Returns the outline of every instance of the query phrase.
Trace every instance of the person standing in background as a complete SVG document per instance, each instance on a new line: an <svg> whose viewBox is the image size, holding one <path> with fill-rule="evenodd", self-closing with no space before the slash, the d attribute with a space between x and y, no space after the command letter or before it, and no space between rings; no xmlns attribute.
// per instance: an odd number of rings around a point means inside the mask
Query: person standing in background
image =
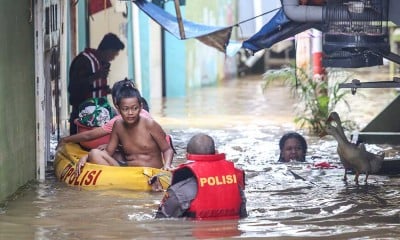
<svg viewBox="0 0 400 240"><path fill-rule="evenodd" d="M97 49L87 48L75 57L70 65L69 74L69 83L68 87L69 99L69 103L72 107L69 120L70 126L70 135L78 133L73 119L78 118L79 112L79 105L89 98L94 98L103 97L110 93L110 88L107 81L110 68L110 63L119 53L125 47L122 41L113 33L107 33L101 41Z"/></svg>

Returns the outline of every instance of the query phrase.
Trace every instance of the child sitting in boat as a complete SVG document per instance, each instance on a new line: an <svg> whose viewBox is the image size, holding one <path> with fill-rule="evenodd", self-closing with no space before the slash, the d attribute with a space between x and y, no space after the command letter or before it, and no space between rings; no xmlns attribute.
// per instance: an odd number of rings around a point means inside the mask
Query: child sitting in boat
<svg viewBox="0 0 400 240"><path fill-rule="evenodd" d="M120 115L117 115L109 121L102 126L93 128L89 130L79 132L79 133L75 134L65 137L61 138L58 144L57 149L63 145L67 143L79 143L83 149L89 150L95 148L104 149L106 145L102 146L98 143L103 143L107 144L115 121L119 119L122 119ZM133 84L129 79L125 79L114 83L112 90L112 95L113 103L116 107L116 94L124 84ZM140 113L143 117L147 117L151 118L149 111L148 105L144 97L142 100L143 108Z"/></svg>
<svg viewBox="0 0 400 240"><path fill-rule="evenodd" d="M166 170L172 169L171 164L173 156L173 150L166 138L166 134L159 124L155 120L141 116L140 113L142 109L141 96L138 90L131 84L124 84L116 94L115 103L122 119L116 120L111 133L110 141L104 150L94 149L90 151L88 156L84 157L79 160L77 168L78 174L86 161L102 165L121 166L140 166L158 168L162 168ZM113 157L114 154L117 150L119 144L121 144L122 152L125 161L123 162Z"/></svg>

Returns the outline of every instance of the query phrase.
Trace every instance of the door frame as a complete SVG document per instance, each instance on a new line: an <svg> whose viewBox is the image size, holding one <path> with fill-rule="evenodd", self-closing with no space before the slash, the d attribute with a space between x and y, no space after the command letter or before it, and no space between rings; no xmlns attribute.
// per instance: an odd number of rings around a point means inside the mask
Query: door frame
<svg viewBox="0 0 400 240"><path fill-rule="evenodd" d="M62 0L43 0L41 1L34 1L34 32L35 54L35 89L36 135L36 178L39 180L44 180L48 160L51 158L50 147L50 141L52 129L56 128L56 132L58 127L54 127L53 120L54 116L52 95L53 91L52 84L58 84L58 89L63 90L63 85L61 80L65 72L61 55L65 54L65 46L62 35L63 31L61 29L63 16L65 15L63 11L64 7L62 3L69 2ZM55 62L59 62L57 70L54 70L53 53L58 50L58 57ZM59 71L58 77L53 77L54 71ZM61 107L64 101L63 97L59 97ZM55 83L50 82L55 78L58 78ZM59 116L63 116L61 112Z"/></svg>

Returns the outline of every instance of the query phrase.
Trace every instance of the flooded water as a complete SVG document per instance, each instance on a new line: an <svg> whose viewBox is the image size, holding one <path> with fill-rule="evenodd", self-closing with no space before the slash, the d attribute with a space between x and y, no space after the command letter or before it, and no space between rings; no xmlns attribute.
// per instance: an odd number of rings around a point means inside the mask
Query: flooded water
<svg viewBox="0 0 400 240"><path fill-rule="evenodd" d="M261 76L253 76L190 92L186 98L161 101L151 100L151 114L173 137L178 153L174 161L176 165L183 161L187 140L197 132L209 133L216 141L218 150L225 153L239 167L246 171L246 190L248 218L231 221L193 221L178 219L155 220L154 215L163 193L136 192L119 190L87 191L66 186L56 181L50 169L46 181L27 185L7 202L0 212L0 239L182 239L225 238L318 239L398 239L400 235L400 178L374 175L370 176L368 185L355 186L352 174L347 184L342 181L344 171L341 167L336 152L336 143L331 137L321 138L311 135L305 130L298 130L306 136L309 147L307 163L297 164L277 164L279 151L277 142L283 133L295 129L293 103L288 88L283 86L274 86L263 93L261 89ZM350 96L352 111L338 111L344 115L350 117L363 127L398 94L392 90L363 90L364 96ZM313 163L328 162L338 167L331 169L315 169ZM375 151L388 150L388 146L367 146ZM299 176L294 178L293 172Z"/></svg>

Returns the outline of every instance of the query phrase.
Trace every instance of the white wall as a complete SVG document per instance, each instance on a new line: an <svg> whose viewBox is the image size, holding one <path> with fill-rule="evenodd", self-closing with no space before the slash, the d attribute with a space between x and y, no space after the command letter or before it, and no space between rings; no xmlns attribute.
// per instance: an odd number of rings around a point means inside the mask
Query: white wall
<svg viewBox="0 0 400 240"><path fill-rule="evenodd" d="M162 98L162 54L161 33L161 29L159 25L153 21L150 21L150 40L151 44L149 61L150 61L149 65L151 69L150 74L150 98Z"/></svg>
<svg viewBox="0 0 400 240"><path fill-rule="evenodd" d="M89 17L90 41L89 47L96 48L105 34L111 32L115 34L123 41L125 45L125 49L119 53L119 54L111 63L111 67L109 77L109 82L110 88L114 82L121 80L128 76L128 62L127 39L127 35L126 28L128 19L123 16L123 12L119 11L125 11L125 8L121 7L121 4L125 4L125 2L121 2L117 0L111 0L112 7L105 10L97 13Z"/></svg>
<svg viewBox="0 0 400 240"><path fill-rule="evenodd" d="M239 0L238 7L238 22L240 22L254 17L277 8L281 7L281 3L280 0ZM240 25L240 29L238 31L238 39L247 39L255 33L260 30L262 26L266 24L270 19L272 17L275 15L276 11L271 13L270 13L257 18L255 20L249 21Z"/></svg>

